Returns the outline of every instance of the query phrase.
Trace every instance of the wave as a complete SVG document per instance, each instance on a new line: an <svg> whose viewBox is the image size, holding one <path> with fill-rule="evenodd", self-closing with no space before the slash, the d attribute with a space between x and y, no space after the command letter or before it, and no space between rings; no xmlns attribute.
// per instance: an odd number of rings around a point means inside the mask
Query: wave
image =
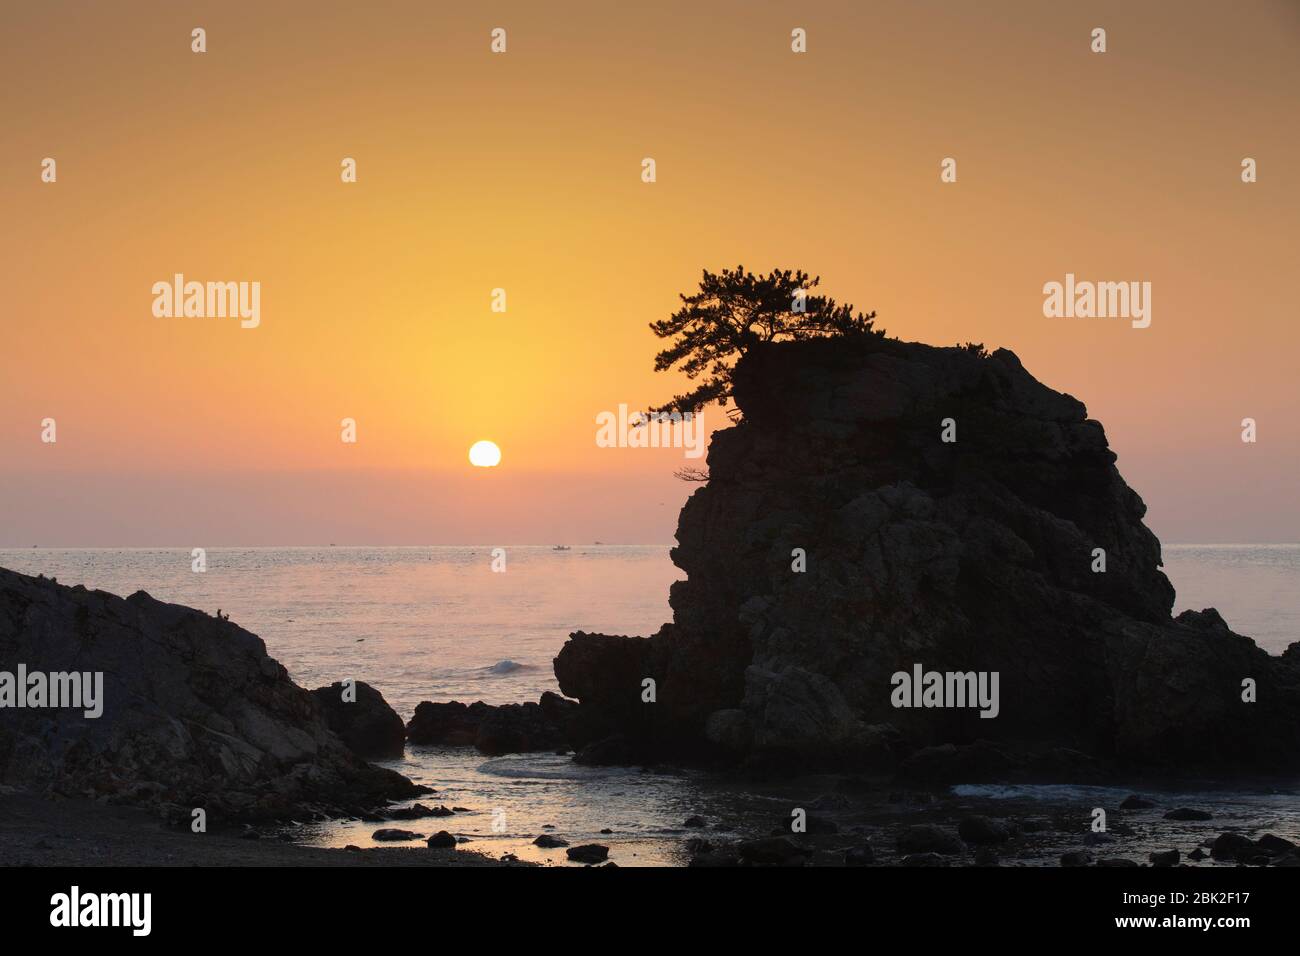
<svg viewBox="0 0 1300 956"><path fill-rule="evenodd" d="M506 659L498 662L484 669L489 673L499 675L512 673L519 670L529 670L534 669L531 665L523 664Z"/></svg>

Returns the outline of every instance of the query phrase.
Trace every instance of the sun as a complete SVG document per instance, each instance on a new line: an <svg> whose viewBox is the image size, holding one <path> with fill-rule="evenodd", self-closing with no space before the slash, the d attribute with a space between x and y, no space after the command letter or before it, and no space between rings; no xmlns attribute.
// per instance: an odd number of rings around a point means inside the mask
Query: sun
<svg viewBox="0 0 1300 956"><path fill-rule="evenodd" d="M470 447L468 455L470 463L477 467L493 467L499 465L501 458L501 451L493 441L481 440L476 442Z"/></svg>

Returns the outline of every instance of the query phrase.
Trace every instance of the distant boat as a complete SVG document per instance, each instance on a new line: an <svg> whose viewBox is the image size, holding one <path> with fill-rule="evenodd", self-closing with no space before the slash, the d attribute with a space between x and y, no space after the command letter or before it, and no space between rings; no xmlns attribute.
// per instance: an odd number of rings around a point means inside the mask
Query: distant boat
<svg viewBox="0 0 1300 956"><path fill-rule="evenodd" d="M558 545L553 547L553 550L558 551L568 551L572 549L568 546Z"/></svg>

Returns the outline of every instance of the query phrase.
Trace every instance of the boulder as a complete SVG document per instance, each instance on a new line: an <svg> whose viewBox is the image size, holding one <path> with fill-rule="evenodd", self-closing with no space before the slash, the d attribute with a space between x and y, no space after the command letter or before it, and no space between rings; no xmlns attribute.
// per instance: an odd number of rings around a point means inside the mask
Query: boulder
<svg viewBox="0 0 1300 956"><path fill-rule="evenodd" d="M1255 842L1242 834L1229 832L1223 832L1215 839L1211 847L1210 855L1217 860L1230 860L1255 856L1258 850Z"/></svg>
<svg viewBox="0 0 1300 956"><path fill-rule="evenodd" d="M283 666L267 655L263 640L226 619L156 600L141 591L125 598L0 569L0 670L12 672L21 664L30 672L76 672L102 675L102 713L92 719L76 708L5 709L0 715L0 784L157 808L206 808L209 824L225 821L253 822L358 814L425 791L397 773L369 765L333 732L314 697L291 680Z"/></svg>
<svg viewBox="0 0 1300 956"><path fill-rule="evenodd" d="M457 839L446 831L440 831L428 838L427 843L428 847L432 849L454 849L457 845Z"/></svg>
<svg viewBox="0 0 1300 956"><path fill-rule="evenodd" d="M321 687L311 692L323 711L328 725L355 753L364 758L375 759L401 757L404 751L406 735L404 724L399 715L391 708L378 690L362 681L347 689L343 683L337 682L327 687ZM345 699L345 695L354 695L354 699Z"/></svg>
<svg viewBox="0 0 1300 956"><path fill-rule="evenodd" d="M383 842L391 842L415 840L424 838L422 834L407 830L396 828L382 828L372 832L372 839Z"/></svg>
<svg viewBox="0 0 1300 956"><path fill-rule="evenodd" d="M1258 839L1256 844L1259 850L1269 854L1285 856L1293 853L1300 852L1300 848L1292 841L1270 834L1265 834Z"/></svg>
<svg viewBox="0 0 1300 956"><path fill-rule="evenodd" d="M572 847L566 850L567 857L572 861L588 864L602 863L608 857L609 847L604 845L591 843Z"/></svg>

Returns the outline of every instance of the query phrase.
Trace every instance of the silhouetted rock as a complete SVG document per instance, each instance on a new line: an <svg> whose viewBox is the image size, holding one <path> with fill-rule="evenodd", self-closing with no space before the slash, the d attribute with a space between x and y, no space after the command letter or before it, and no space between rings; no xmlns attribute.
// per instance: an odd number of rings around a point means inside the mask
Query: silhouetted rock
<svg viewBox="0 0 1300 956"><path fill-rule="evenodd" d="M457 845L457 839L446 831L440 831L428 838L427 843L428 847L432 849L444 849L455 848Z"/></svg>
<svg viewBox="0 0 1300 956"><path fill-rule="evenodd" d="M1223 832L1215 839L1211 849L1211 856L1215 859L1236 859L1240 856L1254 856L1258 851L1255 842L1242 834L1229 832Z"/></svg>
<svg viewBox="0 0 1300 956"><path fill-rule="evenodd" d="M589 741L622 734L632 760L684 758L790 773L814 765L881 771L914 754L908 768L921 779L997 778L1046 758L1054 768L1077 761L1182 770L1246 764L1276 770L1300 767L1300 649L1275 658L1229 630L1214 610L1170 615L1174 592L1161 570L1160 544L1142 522L1146 506L1119 474L1102 428L1076 399L1039 384L1007 349L989 354L882 339L826 339L755 346L735 367L733 392L744 421L714 433L708 455L709 478L682 508L672 559L687 575L669 592L675 620L648 639L575 632L554 661L560 689L576 700ZM992 719L972 707L894 707L892 676L917 665L928 671L999 673L999 711ZM1257 681L1257 703L1242 704L1243 677ZM642 702L644 679L655 680L656 702ZM941 440L946 418L955 426L955 442ZM1106 571L1093 572L1099 548ZM807 569L791 570L801 552Z"/></svg>
<svg viewBox="0 0 1300 956"><path fill-rule="evenodd" d="M224 820L252 821L358 813L425 791L397 773L368 765L331 730L311 693L295 685L281 665L267 655L263 640L230 622L187 607L160 602L141 591L125 598L0 569L0 670L13 671L21 662L29 672L100 672L103 680L102 715L87 719L80 708L4 709L0 714L0 783L154 807L174 817L180 807L188 823L188 808L205 808L210 824Z"/></svg>
<svg viewBox="0 0 1300 956"><path fill-rule="evenodd" d="M1068 867L1089 866L1093 861L1093 855L1091 851L1087 850L1081 850L1077 851L1070 851L1061 855L1060 860L1060 865L1064 867Z"/></svg>
<svg viewBox="0 0 1300 956"><path fill-rule="evenodd" d="M1180 858L1180 853L1176 848L1166 851L1153 852L1149 854L1149 859L1152 865L1156 867L1169 867L1176 866Z"/></svg>
<svg viewBox="0 0 1300 956"><path fill-rule="evenodd" d="M344 700L345 685L339 681L329 686L319 688L310 692L324 712L328 726L358 755L365 758L384 758L399 757L403 754L406 736L403 720L387 703L379 691L364 682L355 682L355 701Z"/></svg>
<svg viewBox="0 0 1300 956"><path fill-rule="evenodd" d="M422 839L424 835L412 831L396 828L382 828L372 833L372 839L383 842L407 841L411 840Z"/></svg>
<svg viewBox="0 0 1300 956"><path fill-rule="evenodd" d="M547 691L540 703L489 705L481 701L468 705L456 701L439 703L425 701L418 704L410 722L406 726L406 737L411 743L420 745L473 746L486 755L548 751L569 746L561 724L576 713L576 704Z"/></svg>
<svg viewBox="0 0 1300 956"><path fill-rule="evenodd" d="M589 864L594 864L602 862L608 857L609 847L595 843L581 845L567 849L566 854L569 860Z"/></svg>
<svg viewBox="0 0 1300 956"><path fill-rule="evenodd" d="M1292 841L1270 834L1265 834L1259 838L1256 844L1259 849L1271 855L1288 855L1300 851L1300 847Z"/></svg>
<svg viewBox="0 0 1300 956"><path fill-rule="evenodd" d="M481 753L489 755L544 751L553 751L565 742L558 729L548 721L540 705L536 703L530 703L501 705L491 709L480 722L474 745Z"/></svg>
<svg viewBox="0 0 1300 956"><path fill-rule="evenodd" d="M407 740L412 744L425 745L472 746L477 738L479 725L483 717L491 708L481 701L469 705L456 701L439 703L426 701L418 704L412 717L406 727Z"/></svg>
<svg viewBox="0 0 1300 956"><path fill-rule="evenodd" d="M384 816L391 820L411 820L443 815L448 815L437 811L421 803L416 803L409 807L392 808L385 811Z"/></svg>
<svg viewBox="0 0 1300 956"><path fill-rule="evenodd" d="M569 846L569 842L559 837L548 834L542 834L533 840L533 844L541 848L560 848Z"/></svg>

